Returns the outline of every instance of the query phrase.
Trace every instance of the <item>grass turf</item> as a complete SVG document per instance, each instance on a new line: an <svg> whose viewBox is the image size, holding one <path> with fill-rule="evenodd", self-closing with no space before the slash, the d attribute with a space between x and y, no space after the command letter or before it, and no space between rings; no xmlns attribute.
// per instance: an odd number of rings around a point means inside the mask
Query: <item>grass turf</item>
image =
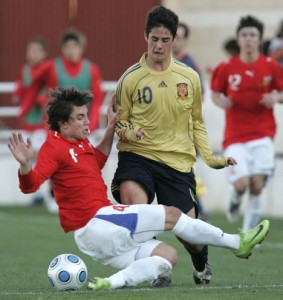
<svg viewBox="0 0 283 300"><path fill-rule="evenodd" d="M158 300L207 299L283 299L282 265L283 247L282 220L272 218L270 232L260 248L255 249L251 259L245 260L236 258L230 250L210 247L209 254L213 274L212 283L208 286L195 286L192 279L192 269L190 260L186 252L174 236L168 233L161 234L160 239L174 245L178 250L179 260L173 274L173 281L170 287L157 289L151 288L146 284L133 288L128 288L112 291L101 291L95 292L89 291L85 288L76 292L57 292L49 284L47 278L47 269L50 262L57 255L63 253L74 253L81 257L85 262L88 268L89 276L108 276L114 272L113 268L106 267L92 260L78 250L74 242L72 234L64 234L60 227L58 217L47 213L44 207L23 208L19 207L0 207L0 214L1 257L0 266L1 273L0 288L0 299L74 299L78 300L85 299L150 299ZM229 225L223 215L210 215L210 222L230 233L235 233L240 224Z"/></svg>

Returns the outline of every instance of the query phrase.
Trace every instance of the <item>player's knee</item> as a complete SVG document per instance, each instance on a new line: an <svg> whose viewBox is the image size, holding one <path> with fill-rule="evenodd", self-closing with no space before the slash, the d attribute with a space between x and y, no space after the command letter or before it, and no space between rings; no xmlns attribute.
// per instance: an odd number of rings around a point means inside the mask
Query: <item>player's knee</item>
<svg viewBox="0 0 283 300"><path fill-rule="evenodd" d="M244 194L248 188L248 184L243 183L235 185L235 189L238 195L239 194L240 196Z"/></svg>
<svg viewBox="0 0 283 300"><path fill-rule="evenodd" d="M195 208L192 208L187 214L188 216L195 219L196 217L196 212Z"/></svg>
<svg viewBox="0 0 283 300"><path fill-rule="evenodd" d="M251 194L255 196L256 196L260 195L262 191L262 187L261 186L257 186L252 189L251 190Z"/></svg>
<svg viewBox="0 0 283 300"><path fill-rule="evenodd" d="M250 190L250 193L256 196L258 196L262 191L265 183L265 179L263 178L258 179L260 180L253 180L253 178L252 178Z"/></svg>
<svg viewBox="0 0 283 300"><path fill-rule="evenodd" d="M238 180L234 183L234 187L236 191L239 195L243 195L249 187L249 182L247 178L246 178Z"/></svg>
<svg viewBox="0 0 283 300"><path fill-rule="evenodd" d="M148 202L148 197L146 192L142 186L137 182L128 180L126 181L122 181L120 184L120 195L121 201L122 203L127 205L136 204L147 204Z"/></svg>
<svg viewBox="0 0 283 300"><path fill-rule="evenodd" d="M155 248L151 254L151 256L159 256L167 260L168 261L174 266L176 265L178 258L177 252L175 248L167 244L163 243L161 243Z"/></svg>
<svg viewBox="0 0 283 300"><path fill-rule="evenodd" d="M165 206L166 218L166 230L173 229L173 228L177 222L180 217L182 213L178 208L171 206Z"/></svg>

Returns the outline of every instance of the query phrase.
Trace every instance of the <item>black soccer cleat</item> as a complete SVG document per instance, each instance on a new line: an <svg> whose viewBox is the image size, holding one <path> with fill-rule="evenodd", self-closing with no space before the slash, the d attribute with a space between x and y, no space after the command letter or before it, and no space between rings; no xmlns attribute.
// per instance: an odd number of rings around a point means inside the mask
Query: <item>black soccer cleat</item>
<svg viewBox="0 0 283 300"><path fill-rule="evenodd" d="M166 272L162 274L158 276L158 278L152 281L151 282L151 286L154 287L159 288L163 287L167 287L169 284L170 286L170 284L172 280L171 276L171 272Z"/></svg>
<svg viewBox="0 0 283 300"><path fill-rule="evenodd" d="M206 263L205 268L204 270L200 272L194 269L193 273L193 277L195 284L200 285L204 285L209 284L211 279L212 275L211 269L209 263Z"/></svg>

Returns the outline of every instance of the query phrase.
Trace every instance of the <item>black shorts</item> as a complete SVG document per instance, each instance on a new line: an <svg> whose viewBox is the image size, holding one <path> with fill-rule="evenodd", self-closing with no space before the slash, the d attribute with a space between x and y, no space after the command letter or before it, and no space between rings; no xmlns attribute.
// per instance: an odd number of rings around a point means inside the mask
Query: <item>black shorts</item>
<svg viewBox="0 0 283 300"><path fill-rule="evenodd" d="M187 213L193 208L195 208L197 213L196 187L195 176L193 170L191 172L187 173L180 172L166 165L161 163L130 152L119 152L119 157L118 166L113 179L111 189L113 196L117 202L121 203L119 185L123 180L131 180L139 182L144 188L148 196L148 204L152 203L156 193L157 203L169 206L174 206L180 209L182 212Z"/></svg>

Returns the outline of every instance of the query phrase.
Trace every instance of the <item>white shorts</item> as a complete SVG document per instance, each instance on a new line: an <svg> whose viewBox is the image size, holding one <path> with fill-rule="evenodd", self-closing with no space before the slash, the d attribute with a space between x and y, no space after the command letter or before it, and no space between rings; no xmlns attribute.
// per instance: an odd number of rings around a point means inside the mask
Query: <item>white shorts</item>
<svg viewBox="0 0 283 300"><path fill-rule="evenodd" d="M165 225L165 210L163 205L150 205L142 204L140 205L120 205L108 206L100 209L94 217L88 222L86 226L80 229L76 230L74 234L75 240L80 250L94 259L104 264L119 269L123 269L131 264L136 260L150 256L152 252L161 242L153 238L164 231Z"/></svg>
<svg viewBox="0 0 283 300"><path fill-rule="evenodd" d="M33 149L38 152L40 148L45 141L47 137L47 130L45 129L35 129L37 130L29 131L23 130L21 131L25 142L26 142L27 138L30 138L32 143Z"/></svg>
<svg viewBox="0 0 283 300"><path fill-rule="evenodd" d="M272 175L275 167L275 153L272 139L268 137L255 140L245 143L239 143L230 145L224 152L225 157L232 157L236 159L237 165L233 166L229 166L226 170L227 177L229 182L233 183L239 179L243 177L249 177L258 174L270 176Z"/></svg>

